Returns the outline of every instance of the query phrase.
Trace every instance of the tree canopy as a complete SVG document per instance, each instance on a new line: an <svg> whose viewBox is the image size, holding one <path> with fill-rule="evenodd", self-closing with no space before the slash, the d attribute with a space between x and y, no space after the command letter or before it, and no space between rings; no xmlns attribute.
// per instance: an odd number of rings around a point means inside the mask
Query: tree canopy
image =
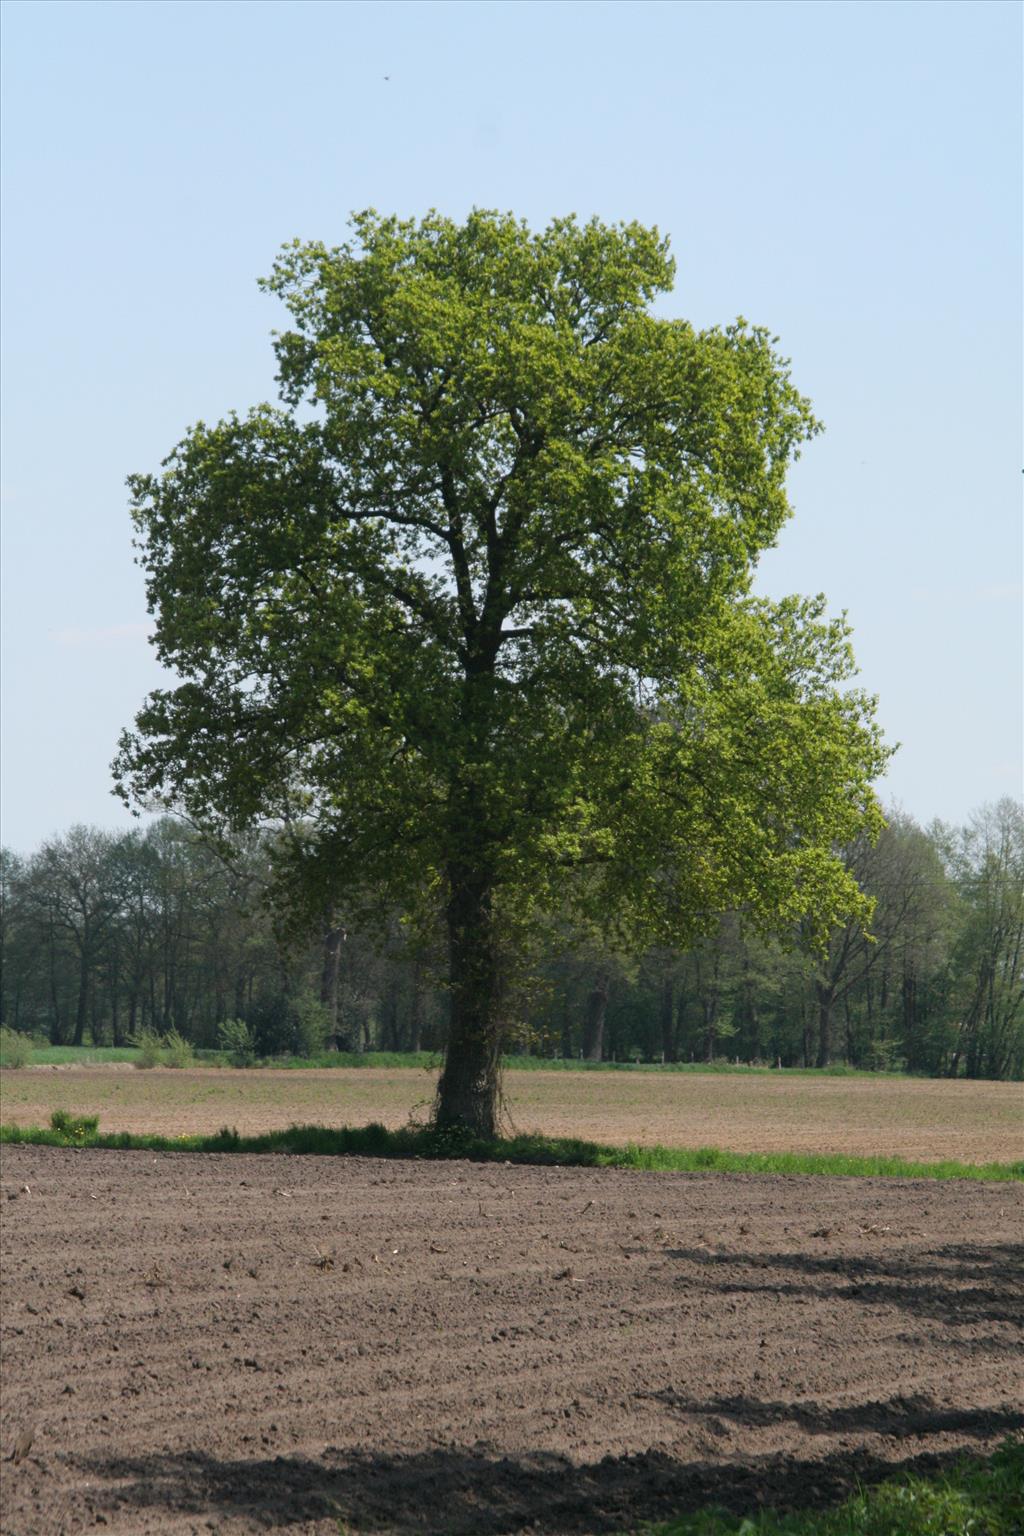
<svg viewBox="0 0 1024 1536"><path fill-rule="evenodd" d="M887 758L868 697L849 685L854 669L845 622L826 619L823 598L769 602L750 593L756 563L789 516L785 471L818 426L768 331L743 323L701 331L652 311L675 275L667 244L653 229L560 219L538 234L510 216L475 211L462 225L437 215L408 222L364 212L340 248L300 242L285 248L265 286L285 301L293 324L275 339L282 404L192 429L156 474L131 477L134 514L159 656L182 680L149 696L114 765L125 798L173 805L200 821L237 829L265 819L293 828L286 871L295 898L326 911L343 891L444 914L451 1021L437 1121L492 1133L497 1117L497 1068L510 957L541 914L568 908L619 933L682 944L712 929L727 908L767 930L802 918L817 934L868 909L837 848L881 824L871 784Z"/></svg>

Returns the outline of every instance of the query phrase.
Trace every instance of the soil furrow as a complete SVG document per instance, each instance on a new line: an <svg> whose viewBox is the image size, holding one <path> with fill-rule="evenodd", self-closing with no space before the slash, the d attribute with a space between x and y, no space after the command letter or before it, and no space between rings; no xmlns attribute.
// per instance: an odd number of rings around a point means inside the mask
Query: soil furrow
<svg viewBox="0 0 1024 1536"><path fill-rule="evenodd" d="M1019 1186L674 1174L336 1159L129 1153L10 1146L3 1159L4 1381L0 1447L6 1457L26 1426L34 1431L28 1455L3 1464L2 1530L10 1536L44 1536L102 1526L123 1536L195 1531L337 1534L339 1520L358 1533L570 1536L625 1529L702 1504L822 1504L896 1467L992 1446L1024 1423L1021 1256L1024 1193Z"/></svg>

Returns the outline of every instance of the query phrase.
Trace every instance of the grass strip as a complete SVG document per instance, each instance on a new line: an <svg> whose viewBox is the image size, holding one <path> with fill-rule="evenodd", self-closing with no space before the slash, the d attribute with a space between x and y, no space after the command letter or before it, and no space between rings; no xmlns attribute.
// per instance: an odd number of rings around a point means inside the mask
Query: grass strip
<svg viewBox="0 0 1024 1536"><path fill-rule="evenodd" d="M862 1491L830 1511L819 1510L782 1514L767 1510L742 1518L714 1508L644 1528L644 1536L1021 1536L1024 1531L1024 1442L1006 1442L991 1458L968 1458L951 1469L930 1477L903 1476Z"/></svg>
<svg viewBox="0 0 1024 1536"><path fill-rule="evenodd" d="M134 1062L140 1055L139 1049L132 1047L94 1046L86 1047L44 1045L25 1036L25 1041L30 1052L26 1065L98 1065ZM0 1067L9 1065L0 1050Z"/></svg>
<svg viewBox="0 0 1024 1536"><path fill-rule="evenodd" d="M604 1145L577 1139L526 1135L490 1140L421 1126L390 1130L377 1123L361 1127L294 1126L257 1135L244 1135L226 1127L214 1134L170 1136L98 1131L96 1117L77 1117L57 1110L49 1128L0 1125L0 1143L90 1147L118 1150L356 1155L411 1159L464 1159L481 1162L638 1169L655 1171L718 1172L1007 1181L1024 1180L1024 1163L974 1165L957 1162L911 1162L896 1158L854 1157L825 1154L747 1154L707 1147L694 1149Z"/></svg>
<svg viewBox="0 0 1024 1536"><path fill-rule="evenodd" d="M840 1064L825 1068L775 1067L724 1061L704 1062L585 1061L575 1058L509 1055L503 1057L503 1067L509 1071L610 1072L672 1074L852 1078L866 1079L905 1078L914 1074L855 1068ZM431 1071L440 1068L441 1056L438 1052L330 1051L307 1057L288 1056L259 1058L252 1066L282 1070L389 1068ZM27 1065L98 1065L136 1062L141 1054L137 1048L102 1046L54 1046L32 1041ZM195 1066L231 1067L230 1052L199 1047L195 1048ZM0 1066L7 1065L0 1055Z"/></svg>

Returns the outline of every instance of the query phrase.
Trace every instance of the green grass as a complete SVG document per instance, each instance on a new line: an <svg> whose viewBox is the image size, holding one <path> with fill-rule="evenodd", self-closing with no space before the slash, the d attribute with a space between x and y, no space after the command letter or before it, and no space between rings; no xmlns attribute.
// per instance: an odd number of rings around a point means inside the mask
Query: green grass
<svg viewBox="0 0 1024 1536"><path fill-rule="evenodd" d="M768 1076L777 1074L777 1069L766 1065L733 1064L725 1061L680 1063L587 1061L577 1059L534 1055L507 1055L502 1064L509 1070L521 1071L598 1072L714 1074ZM412 1070L437 1070L442 1060L439 1052L400 1052L378 1051L360 1052L326 1051L313 1056L260 1058L256 1066L289 1070L375 1068L406 1068ZM133 1047L51 1045L31 1042L31 1063L35 1065L95 1065L136 1061L141 1053ZM822 1069L788 1067L781 1070L786 1077L843 1077L860 1078L903 1077L907 1074L855 1069L842 1064ZM229 1067L229 1053L220 1050L196 1048L196 1065Z"/></svg>
<svg viewBox="0 0 1024 1536"><path fill-rule="evenodd" d="M133 1062L139 1055L138 1049L130 1047L96 1046L82 1047L67 1045L56 1046L32 1041L31 1046L31 1065L102 1065L113 1063Z"/></svg>
<svg viewBox="0 0 1024 1536"><path fill-rule="evenodd" d="M775 1076L780 1070L767 1064L736 1063L721 1059L711 1062L701 1061L668 1063L637 1061L610 1061L592 1062L574 1058L512 1055L502 1058L505 1068L520 1071L619 1072ZM877 1079L881 1077L905 1077L912 1074L852 1068L843 1063L824 1068L810 1067L805 1068L787 1067L780 1069L788 1077L843 1077Z"/></svg>
<svg viewBox="0 0 1024 1536"><path fill-rule="evenodd" d="M614 1147L575 1139L525 1135L491 1141L414 1126L392 1131L377 1123L361 1127L296 1126L246 1137L227 1127L211 1135L161 1136L123 1132L99 1133L93 1121L55 1112L49 1128L0 1125L0 1143L92 1147L122 1150L360 1155L420 1159L464 1158L472 1161L693 1172L701 1171L803 1175L858 1176L999 1181L1024 1180L1024 1162L1009 1164L918 1163L891 1158L866 1158L804 1154L740 1154L712 1148Z"/></svg>
<svg viewBox="0 0 1024 1536"><path fill-rule="evenodd" d="M326 1051L310 1057L285 1056L259 1059L258 1066L290 1070L324 1069L345 1068L403 1068L425 1070L437 1070L441 1063L441 1055L435 1052L396 1052L380 1051L360 1052Z"/></svg>
<svg viewBox="0 0 1024 1536"><path fill-rule="evenodd" d="M778 1514L769 1510L743 1517L708 1509L667 1523L645 1527L645 1536L1024 1536L1024 1442L1007 1442L989 1459L972 1458L934 1477L905 1476L860 1492L833 1510Z"/></svg>

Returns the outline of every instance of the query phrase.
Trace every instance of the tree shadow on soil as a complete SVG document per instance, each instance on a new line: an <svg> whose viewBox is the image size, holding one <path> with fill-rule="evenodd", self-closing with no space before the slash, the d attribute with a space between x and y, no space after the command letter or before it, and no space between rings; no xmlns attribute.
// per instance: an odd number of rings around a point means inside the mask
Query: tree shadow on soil
<svg viewBox="0 0 1024 1536"><path fill-rule="evenodd" d="M77 1466L118 1486L90 1489L89 1508L95 1516L130 1518L132 1511L247 1520L254 1529L270 1530L330 1521L361 1532L408 1536L579 1536L636 1529L644 1521L666 1520L714 1504L743 1515L763 1505L782 1509L827 1508L847 1498L857 1488L902 1473L930 1474L958 1460L961 1452L927 1453L895 1463L865 1450L836 1453L816 1461L775 1456L749 1459L742 1463L682 1462L658 1451L580 1466L552 1452L504 1458L488 1446L392 1455L328 1448L320 1460L283 1456L262 1460L222 1460L201 1452L127 1458L74 1458ZM979 1417L978 1436L1003 1428L985 1415ZM704 1405L704 1411L730 1412L721 1403ZM927 1430L927 1414L919 1415L915 1432ZM959 1432L973 1432L966 1422L959 1422Z"/></svg>
<svg viewBox="0 0 1024 1536"><path fill-rule="evenodd" d="M950 1325L1004 1322L1019 1324L1024 1313L1024 1245L1002 1243L990 1245L949 1245L917 1255L867 1255L825 1251L814 1255L803 1251L760 1253L712 1252L701 1249L668 1249L665 1257L686 1261L700 1271L700 1289L728 1293L766 1293L810 1296L822 1301L843 1301L899 1307L914 1316ZM709 1278L716 1269L724 1271L719 1284ZM750 1270L749 1277L724 1272ZM779 1271L799 1278L779 1280Z"/></svg>

